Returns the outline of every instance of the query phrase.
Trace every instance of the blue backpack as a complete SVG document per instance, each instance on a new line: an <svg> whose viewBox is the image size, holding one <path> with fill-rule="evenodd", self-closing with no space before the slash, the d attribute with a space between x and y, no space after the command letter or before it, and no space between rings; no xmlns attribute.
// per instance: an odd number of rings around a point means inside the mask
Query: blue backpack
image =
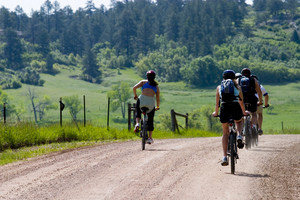
<svg viewBox="0 0 300 200"><path fill-rule="evenodd" d="M220 92L221 90L221 98L222 102L231 102L237 99L237 98L234 94L234 86L235 88L233 81L230 79L226 79L228 80L223 80L221 83L220 88L221 86Z"/></svg>
<svg viewBox="0 0 300 200"><path fill-rule="evenodd" d="M241 88L243 93L246 93L250 91L250 79L247 77L244 76L239 79L239 84Z"/></svg>

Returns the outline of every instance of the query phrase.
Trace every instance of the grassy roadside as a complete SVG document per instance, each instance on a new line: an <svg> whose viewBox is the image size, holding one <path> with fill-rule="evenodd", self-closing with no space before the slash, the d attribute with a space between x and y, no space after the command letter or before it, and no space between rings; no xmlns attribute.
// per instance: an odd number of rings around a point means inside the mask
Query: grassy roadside
<svg viewBox="0 0 300 200"><path fill-rule="evenodd" d="M75 126L71 125L66 127L61 127L58 125L53 125L45 127L37 127L36 125L29 123L19 124L13 126L0 126L0 165L4 165L10 163L21 160L25 160L33 157L63 150L76 148L84 146L88 146L97 145L109 142L118 142L132 140L140 140L139 136L133 132L130 132L126 130L110 129L89 125L85 127L79 127L79 129ZM179 138L196 137L209 137L220 136L220 134L210 132L201 130L193 130L181 131L180 134L166 131L155 130L154 135L155 139Z"/></svg>
<svg viewBox="0 0 300 200"><path fill-rule="evenodd" d="M14 162L24 160L38 156L48 154L52 152L55 152L77 148L85 146L92 146L112 142L116 142L140 140L139 136L133 132L130 132L126 130L110 129L89 125L85 127L76 127L71 125L66 127L61 127L58 125L53 125L46 127L37 127L35 124L19 124L15 126L0 126L0 165L3 165ZM154 139L188 138L197 137L220 137L222 134L201 130L188 129L190 130L183 130L179 133L175 133L168 131L154 130ZM300 134L300 129L297 128L285 129L284 135L285 134ZM269 132L269 131L264 134L283 134L282 132L278 131Z"/></svg>

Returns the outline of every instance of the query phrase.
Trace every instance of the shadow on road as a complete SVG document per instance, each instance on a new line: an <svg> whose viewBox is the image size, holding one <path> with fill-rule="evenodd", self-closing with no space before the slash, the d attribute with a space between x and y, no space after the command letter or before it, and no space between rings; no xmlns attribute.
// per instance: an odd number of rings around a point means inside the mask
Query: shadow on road
<svg viewBox="0 0 300 200"><path fill-rule="evenodd" d="M235 175L238 176L244 177L259 178L268 178L271 177L267 174L261 175L263 174L252 174L244 172L236 172Z"/></svg>
<svg viewBox="0 0 300 200"><path fill-rule="evenodd" d="M286 148L270 147L258 147L260 146L250 149L247 150L251 151L265 152L274 153L279 153L286 149Z"/></svg>
<svg viewBox="0 0 300 200"><path fill-rule="evenodd" d="M177 151L179 150L171 149L146 149L146 151Z"/></svg>

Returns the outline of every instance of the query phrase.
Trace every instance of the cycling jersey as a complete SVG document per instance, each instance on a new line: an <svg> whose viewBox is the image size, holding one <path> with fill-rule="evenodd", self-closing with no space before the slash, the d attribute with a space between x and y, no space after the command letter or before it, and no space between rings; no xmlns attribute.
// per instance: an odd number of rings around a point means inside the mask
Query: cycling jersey
<svg viewBox="0 0 300 200"><path fill-rule="evenodd" d="M260 86L260 88L262 92L262 96L264 96L268 95L268 92L266 90L263 86L264 85L259 84ZM257 93L255 94L258 99L258 94Z"/></svg>
<svg viewBox="0 0 300 200"><path fill-rule="evenodd" d="M148 88L153 89L156 94L157 92L157 87L149 84L149 82L145 83L142 87L142 90L146 88Z"/></svg>

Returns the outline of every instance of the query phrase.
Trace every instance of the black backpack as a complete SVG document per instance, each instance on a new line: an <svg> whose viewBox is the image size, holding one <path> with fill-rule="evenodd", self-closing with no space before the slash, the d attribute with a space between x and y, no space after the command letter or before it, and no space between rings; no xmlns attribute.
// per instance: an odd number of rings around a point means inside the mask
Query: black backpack
<svg viewBox="0 0 300 200"><path fill-rule="evenodd" d="M221 98L222 102L231 102L237 99L237 98L234 94L234 86L235 88L233 81L230 79L226 79L228 80L223 80L221 83L220 87L222 88L220 88L221 94Z"/></svg>
<svg viewBox="0 0 300 200"><path fill-rule="evenodd" d="M244 99L247 103L249 100L254 98L255 96L256 91L255 88L255 81L254 77L247 77L243 76L239 78L238 83L241 88L244 98Z"/></svg>

